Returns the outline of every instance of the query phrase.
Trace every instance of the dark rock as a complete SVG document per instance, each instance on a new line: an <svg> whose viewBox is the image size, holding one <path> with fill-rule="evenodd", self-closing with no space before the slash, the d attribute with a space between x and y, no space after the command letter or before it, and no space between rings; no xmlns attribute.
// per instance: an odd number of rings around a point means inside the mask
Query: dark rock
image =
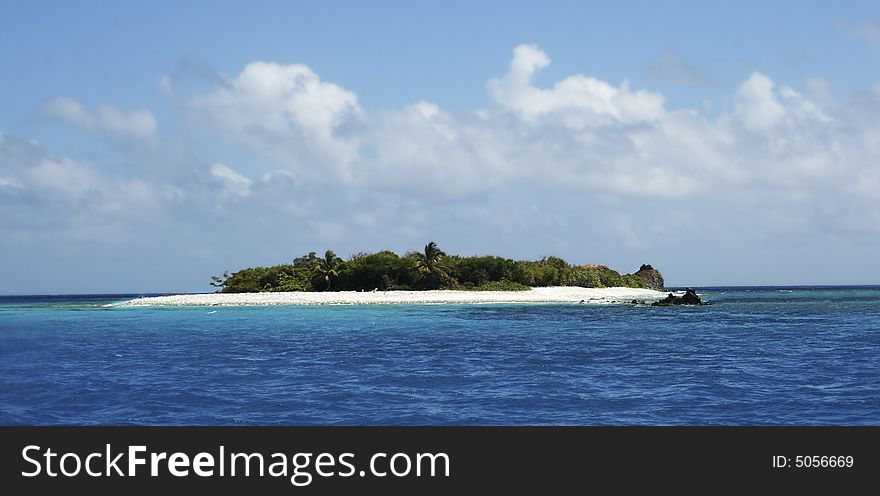
<svg viewBox="0 0 880 496"><path fill-rule="evenodd" d="M649 289L653 289L658 291L662 291L665 289L664 280L659 271L648 264L643 264L637 272L633 275L642 281L642 286Z"/></svg>
<svg viewBox="0 0 880 496"><path fill-rule="evenodd" d="M687 288L685 294L681 297L685 305L686 304L693 305L697 305L702 304L701 298L698 296L693 288Z"/></svg>
<svg viewBox="0 0 880 496"><path fill-rule="evenodd" d="M676 296L672 293L669 293L665 299L652 303L652 306L666 306L689 305L708 305L708 302L703 302L699 296L693 288L686 288L685 294L682 296Z"/></svg>

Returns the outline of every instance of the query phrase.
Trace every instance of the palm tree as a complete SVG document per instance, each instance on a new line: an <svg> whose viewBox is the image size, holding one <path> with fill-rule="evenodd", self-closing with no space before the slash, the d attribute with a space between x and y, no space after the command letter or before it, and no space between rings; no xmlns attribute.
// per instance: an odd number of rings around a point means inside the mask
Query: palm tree
<svg viewBox="0 0 880 496"><path fill-rule="evenodd" d="M314 284L317 281L321 281L326 284L325 290L329 290L333 279L340 277L338 271L343 261L331 250L327 250L323 258L317 258L314 262L312 280Z"/></svg>
<svg viewBox="0 0 880 496"><path fill-rule="evenodd" d="M211 280L210 285L219 288L218 292L222 290L226 285L231 276L228 271L224 271L223 276L211 276Z"/></svg>
<svg viewBox="0 0 880 496"><path fill-rule="evenodd" d="M423 253L415 253L414 257L416 261L415 268L418 277L427 280L432 287L439 287L452 283L452 278L449 274L449 268L442 263L442 259L447 254L440 249L435 242L429 242L425 247Z"/></svg>

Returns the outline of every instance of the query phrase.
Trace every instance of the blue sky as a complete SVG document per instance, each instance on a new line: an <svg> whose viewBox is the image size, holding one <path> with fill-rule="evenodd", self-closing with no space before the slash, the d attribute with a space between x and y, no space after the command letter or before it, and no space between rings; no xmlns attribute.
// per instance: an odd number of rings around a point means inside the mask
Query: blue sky
<svg viewBox="0 0 880 496"><path fill-rule="evenodd" d="M648 261L662 269L671 285L880 283L875 257L880 245L880 208L875 203L880 171L880 5L875 2L451 2L149 2L34 2L0 2L0 272L0 293L35 293L205 290L209 275L246 266L280 263L311 250L333 248L342 255L388 247L403 252L433 240L452 253L490 253L529 258L555 254L576 263L603 262L627 272Z"/></svg>

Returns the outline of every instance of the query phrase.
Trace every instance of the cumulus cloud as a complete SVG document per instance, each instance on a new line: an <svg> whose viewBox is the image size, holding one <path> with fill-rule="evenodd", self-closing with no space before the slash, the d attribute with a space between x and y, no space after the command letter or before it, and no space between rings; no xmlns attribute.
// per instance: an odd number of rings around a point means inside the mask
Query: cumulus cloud
<svg viewBox="0 0 880 496"><path fill-rule="evenodd" d="M71 98L59 97L46 102L43 107L44 113L81 129L106 135L113 138L138 141L152 144L156 143L158 123L150 110L142 108L135 109L127 113L113 106L104 104L98 106L94 112L90 112L79 102Z"/></svg>
<svg viewBox="0 0 880 496"><path fill-rule="evenodd" d="M853 187L848 178L859 177L872 184L878 155L875 121L866 117L869 105L836 103L825 81L815 78L805 82L803 91L775 83L768 75L756 72L747 77L732 93L733 111L714 116L695 109L668 109L663 94L645 89L633 89L626 81L616 84L583 74L570 75L547 87L536 86L535 76L552 63L550 57L536 45L515 46L507 72L489 81L486 87L492 106L467 112L451 112L430 101L418 101L404 107L369 111L361 108L354 92L322 79L307 66L254 62L210 92L191 99L194 115L269 157L303 185L330 181L346 191L423 198L443 203L528 185L532 188L605 200L633 198L704 202L709 208L727 208L730 213L747 208L777 212L774 218L796 220L795 209L815 207L810 202L835 192L852 205L864 206L862 189ZM839 207L819 215L839 215Z"/></svg>
<svg viewBox="0 0 880 496"><path fill-rule="evenodd" d="M746 128L753 131L763 131L773 126L785 116L785 110L778 100L774 91L775 83L763 74L754 72L747 80L740 85L737 91L737 112Z"/></svg>
<svg viewBox="0 0 880 496"><path fill-rule="evenodd" d="M516 47L507 75L488 82L489 93L495 102L505 107L519 112L528 119L559 112L579 112L577 123L586 127L615 122L628 123L655 120L664 114L664 99L662 95L646 91L631 91L626 81L617 87L593 77L581 75L574 75L556 83L552 89L542 89L531 84L532 78L542 69L550 65L551 59L535 45L521 45Z"/></svg>
<svg viewBox="0 0 880 496"><path fill-rule="evenodd" d="M332 83L324 82L309 67L299 64L287 65L265 62L254 62L247 65L240 74L212 92L195 98L192 103L193 110L207 122L218 127L296 169L305 171L320 163L341 172L355 158L357 144L350 138L348 127L356 121L361 111L355 94Z"/></svg>

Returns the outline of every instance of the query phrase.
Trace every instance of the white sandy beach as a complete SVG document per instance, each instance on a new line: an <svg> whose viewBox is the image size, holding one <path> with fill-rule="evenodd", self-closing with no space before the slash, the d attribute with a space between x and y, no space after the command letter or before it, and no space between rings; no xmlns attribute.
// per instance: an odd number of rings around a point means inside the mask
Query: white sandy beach
<svg viewBox="0 0 880 496"><path fill-rule="evenodd" d="M372 304L458 304L523 303L568 303L607 304L628 302L634 299L644 301L654 301L662 299L667 293L646 289L617 287L611 288L544 287L523 291L468 291L446 290L425 291L323 292L290 292L189 294L139 298L118 304L122 306L254 306L277 305L349 305Z"/></svg>

